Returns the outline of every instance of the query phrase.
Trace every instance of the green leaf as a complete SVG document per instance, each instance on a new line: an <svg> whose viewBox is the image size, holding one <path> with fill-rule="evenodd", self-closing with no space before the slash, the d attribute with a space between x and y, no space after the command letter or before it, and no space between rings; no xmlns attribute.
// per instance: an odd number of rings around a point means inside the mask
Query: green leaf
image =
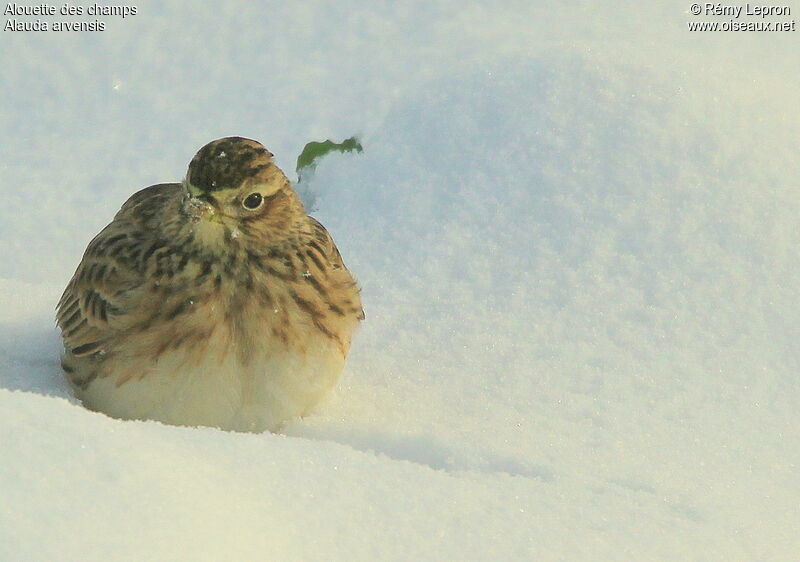
<svg viewBox="0 0 800 562"><path fill-rule="evenodd" d="M357 137L353 136L339 143L335 143L329 139L323 142L318 142L314 141L307 143L302 152L297 158L296 169L298 177L298 181L302 181L304 174L310 176L314 171L321 158L330 152L334 151L343 152L362 152L363 148Z"/></svg>

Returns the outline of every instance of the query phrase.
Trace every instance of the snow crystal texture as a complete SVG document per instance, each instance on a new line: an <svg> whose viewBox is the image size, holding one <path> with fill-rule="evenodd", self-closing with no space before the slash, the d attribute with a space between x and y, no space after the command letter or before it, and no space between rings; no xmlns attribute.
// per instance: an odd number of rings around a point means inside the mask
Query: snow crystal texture
<svg viewBox="0 0 800 562"><path fill-rule="evenodd" d="M799 62L794 34L688 33L686 7L674 2L583 3L555 8L545 2L350 2L140 2L137 16L110 22L102 34L3 33L1 112L0 311L0 560L413 560L795 560L800 552L800 383L800 267L800 160L797 155ZM308 417L290 422L281 434L248 435L116 420L82 409L58 371L59 337L53 326L53 307L88 243L132 192L151 183L180 180L194 151L213 138L234 134L262 140L289 174L306 141L360 136L365 152L328 156L301 190L361 283L367 318L356 337L343 380L334 396Z"/></svg>

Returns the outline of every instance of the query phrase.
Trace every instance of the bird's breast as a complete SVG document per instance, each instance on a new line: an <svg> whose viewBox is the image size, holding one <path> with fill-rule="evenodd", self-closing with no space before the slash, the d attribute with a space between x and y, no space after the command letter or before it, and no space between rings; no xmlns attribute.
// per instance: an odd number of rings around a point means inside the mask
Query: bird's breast
<svg viewBox="0 0 800 562"><path fill-rule="evenodd" d="M88 407L106 412L115 417L134 419L155 419L169 424L213 426L236 431L276 430L281 421L302 415L319 401L337 382L344 364L345 354L338 342L316 326L312 317L294 302L291 289L270 288L269 298L259 297L255 284L250 290L220 286L218 291L197 294L181 302L169 299L159 307L170 320L154 323L138 335L127 334L125 341L119 341L107 376L97 377L80 397Z"/></svg>

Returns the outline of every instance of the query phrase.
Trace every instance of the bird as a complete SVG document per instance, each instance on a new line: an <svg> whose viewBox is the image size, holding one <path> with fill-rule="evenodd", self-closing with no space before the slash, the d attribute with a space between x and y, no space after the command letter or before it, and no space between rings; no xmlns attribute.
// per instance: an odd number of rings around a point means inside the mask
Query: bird
<svg viewBox="0 0 800 562"><path fill-rule="evenodd" d="M334 388L340 377L356 329L364 318L359 285L346 267L331 235L320 222L308 215L295 189L261 142L241 137L224 137L204 145L191 160L183 182L152 185L133 194L104 229L90 242L56 309L56 319L64 344L61 366L75 394L86 408L120 419L155 420L169 425L215 427L223 430L245 432L279 431L286 421L303 416Z"/></svg>

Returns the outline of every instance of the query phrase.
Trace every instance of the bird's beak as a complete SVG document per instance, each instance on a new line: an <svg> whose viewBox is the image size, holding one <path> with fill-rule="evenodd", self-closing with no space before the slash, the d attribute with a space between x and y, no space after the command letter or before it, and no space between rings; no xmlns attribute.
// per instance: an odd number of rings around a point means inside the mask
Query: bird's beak
<svg viewBox="0 0 800 562"><path fill-rule="evenodd" d="M184 203L184 208L187 214L195 221L213 217L219 209L218 203L212 196L205 194L191 195L187 197Z"/></svg>
<svg viewBox="0 0 800 562"><path fill-rule="evenodd" d="M212 196L208 194L203 193L194 197L194 198L203 203L211 207L211 211L212 213L219 210L219 205L216 199Z"/></svg>

